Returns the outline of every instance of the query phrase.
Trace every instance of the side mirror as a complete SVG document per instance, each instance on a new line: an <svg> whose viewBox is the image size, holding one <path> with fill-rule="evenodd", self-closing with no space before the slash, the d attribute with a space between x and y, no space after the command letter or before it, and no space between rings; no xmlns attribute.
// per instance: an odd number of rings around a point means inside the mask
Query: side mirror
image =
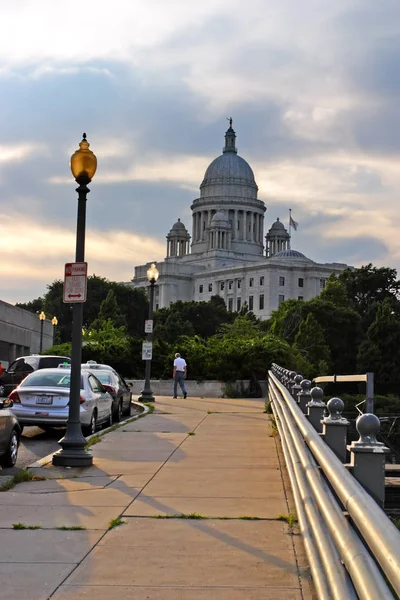
<svg viewBox="0 0 400 600"><path fill-rule="evenodd" d="M109 393L109 394L113 396L115 393L115 391L113 387L107 384L103 384L103 387L105 391Z"/></svg>
<svg viewBox="0 0 400 600"><path fill-rule="evenodd" d="M0 410L3 409L7 409L12 407L13 406L13 402L11 399L7 398L0 398Z"/></svg>
<svg viewBox="0 0 400 600"><path fill-rule="evenodd" d="M130 381L128 384L129 387L133 387L133 385Z"/></svg>

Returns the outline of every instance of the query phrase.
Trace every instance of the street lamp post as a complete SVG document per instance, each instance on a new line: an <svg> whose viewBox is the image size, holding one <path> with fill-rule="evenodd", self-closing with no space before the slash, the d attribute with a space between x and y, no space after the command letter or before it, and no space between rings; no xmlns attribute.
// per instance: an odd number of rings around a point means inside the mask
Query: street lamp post
<svg viewBox="0 0 400 600"><path fill-rule="evenodd" d="M39 352L42 352L43 346L43 329L44 321L46 317L44 312L42 310L40 314L39 313L40 325L40 348Z"/></svg>
<svg viewBox="0 0 400 600"><path fill-rule="evenodd" d="M53 346L55 345L56 331L56 327L58 323L58 319L54 316L51 322L52 322L53 328Z"/></svg>
<svg viewBox="0 0 400 600"><path fill-rule="evenodd" d="M55 453L52 460L53 464L58 466L79 467L89 466L94 462L91 454L85 450L86 440L82 433L80 419L81 360L82 343L83 303L78 302L73 305L71 372L69 411L66 434L59 442L62 449ZM76 239L76 262L84 262L85 248L86 206L87 195L90 191L87 186L92 179L96 171L97 165L97 158L89 148L85 132L79 146L81 147L71 156L71 171L78 185L78 197L77 232Z"/></svg>
<svg viewBox="0 0 400 600"><path fill-rule="evenodd" d="M151 343L153 338L153 315L154 293L155 284L158 279L159 275L158 269L153 262L147 272L147 278L150 284L149 303L149 310L148 319L151 324L150 327L151 331L147 332L147 342ZM147 359L145 367L145 384L140 396L139 395L139 400L143 402L154 402L155 400L150 386L151 366L151 359Z"/></svg>

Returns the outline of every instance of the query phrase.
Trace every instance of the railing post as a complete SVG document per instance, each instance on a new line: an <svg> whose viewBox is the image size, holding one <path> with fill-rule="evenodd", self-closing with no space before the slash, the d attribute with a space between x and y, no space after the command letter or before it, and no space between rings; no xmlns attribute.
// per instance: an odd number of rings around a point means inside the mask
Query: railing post
<svg viewBox="0 0 400 600"><path fill-rule="evenodd" d="M292 395L295 401L298 402L298 395L302 390L301 386L300 384L303 379L303 375L297 374L294 378L295 383L292 387Z"/></svg>
<svg viewBox="0 0 400 600"><path fill-rule="evenodd" d="M311 401L307 404L308 410L307 416L310 423L311 423L318 433L322 433L322 426L321 421L323 417L326 406L322 399L323 397L323 391L320 387L315 387L311 389Z"/></svg>
<svg viewBox="0 0 400 600"><path fill-rule="evenodd" d="M334 397L329 400L327 404L327 408L330 415L322 419L322 437L326 443L343 463L347 463L347 454L346 450L347 446L347 428L349 424L348 420L342 416L344 405L343 401L339 398Z"/></svg>
<svg viewBox="0 0 400 600"><path fill-rule="evenodd" d="M292 389L295 384L295 376L297 375L295 371L290 371L289 374L289 378L287 386L290 393L292 394Z"/></svg>
<svg viewBox="0 0 400 600"><path fill-rule="evenodd" d="M380 429L380 422L377 415L366 413L359 416L356 422L356 427L360 437L358 441L355 441L347 447L350 452L350 464L351 472L357 480L374 499L380 507L384 507L385 491L385 456L390 450L382 443L377 441L376 436Z"/></svg>
<svg viewBox="0 0 400 600"><path fill-rule="evenodd" d="M303 379L300 384L302 390L298 394L298 400L299 406L303 413L303 414L307 415L308 413L307 405L311 400L311 396L310 391L311 387L311 383L308 379Z"/></svg>

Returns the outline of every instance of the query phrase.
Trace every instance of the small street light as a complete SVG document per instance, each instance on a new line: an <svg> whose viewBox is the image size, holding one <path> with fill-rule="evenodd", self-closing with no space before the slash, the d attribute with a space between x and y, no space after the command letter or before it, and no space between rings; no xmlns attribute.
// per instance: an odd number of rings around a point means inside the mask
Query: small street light
<svg viewBox="0 0 400 600"><path fill-rule="evenodd" d="M148 319L151 324L151 330L147 334L147 342L151 343L153 338L153 322L154 288L159 276L159 272L155 264L153 262L147 271L147 278L150 284L149 303L149 310ZM140 396L139 395L139 400L145 402L154 402L154 397L150 386L151 366L151 359L147 359L145 367L145 384Z"/></svg>
<svg viewBox="0 0 400 600"><path fill-rule="evenodd" d="M39 352L42 352L43 346L43 329L44 321L46 318L46 316L44 312L42 310L40 314L39 313L40 325L40 347Z"/></svg>
<svg viewBox="0 0 400 600"><path fill-rule="evenodd" d="M82 434L80 418L81 361L82 347L83 303L77 301L73 306L72 341L69 412L66 433L59 443L62 449L55 453L52 460L54 465L69 467L83 467L93 465L93 456L85 450L86 440ZM79 149L71 156L71 171L78 185L78 206L75 262L84 262L85 254L86 201L90 191L87 186L93 178L97 168L97 158L90 149L84 132L83 138L79 145Z"/></svg>
<svg viewBox="0 0 400 600"><path fill-rule="evenodd" d="M53 346L55 345L56 329L57 323L58 325L58 321L57 317L54 316L51 322L53 326Z"/></svg>

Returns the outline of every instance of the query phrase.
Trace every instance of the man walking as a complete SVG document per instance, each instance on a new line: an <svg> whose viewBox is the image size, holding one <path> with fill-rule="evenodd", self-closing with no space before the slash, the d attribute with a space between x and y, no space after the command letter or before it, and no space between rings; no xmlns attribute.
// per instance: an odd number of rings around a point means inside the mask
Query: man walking
<svg viewBox="0 0 400 600"><path fill-rule="evenodd" d="M186 377L187 369L187 365L185 359L181 358L179 353L176 353L175 356L173 371L174 387L174 394L173 398L177 398L177 384L179 383L181 390L185 399L187 397L187 393L185 389L184 380Z"/></svg>

